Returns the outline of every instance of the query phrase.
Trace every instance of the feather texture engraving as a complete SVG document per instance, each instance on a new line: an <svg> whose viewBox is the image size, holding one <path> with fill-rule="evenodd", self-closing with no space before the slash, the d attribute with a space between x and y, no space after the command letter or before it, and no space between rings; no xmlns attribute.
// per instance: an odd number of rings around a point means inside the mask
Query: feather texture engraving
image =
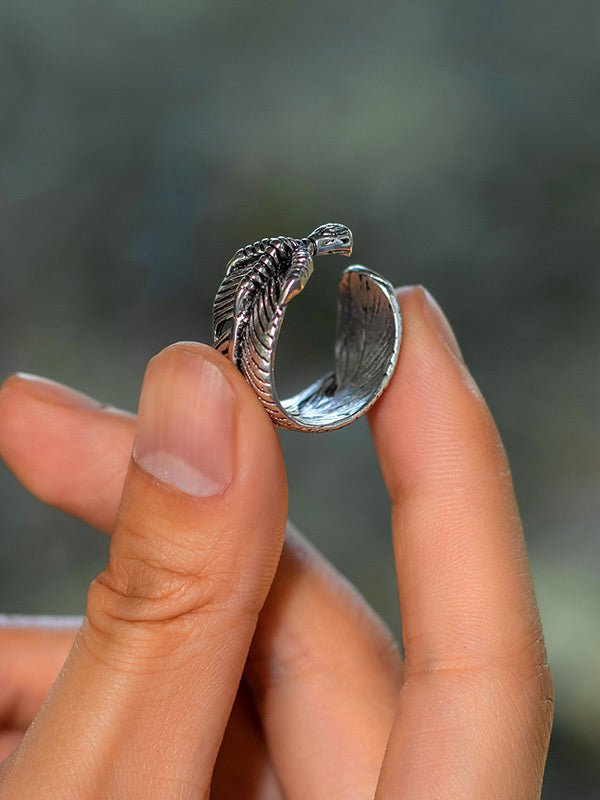
<svg viewBox="0 0 600 800"><path fill-rule="evenodd" d="M335 429L351 422L367 410L383 390L395 368L401 337L401 318L393 287L383 278L365 267L353 266L344 271L340 285L335 353L335 370L293 397L281 400L276 389L274 370L276 346L288 303L304 289L313 271L313 256L334 253L350 255L352 247L352 234L346 226L331 223L319 227L303 240L284 237L266 238L238 250L227 265L225 276L215 298L213 313L214 345L238 367L277 426L301 431L321 431Z"/></svg>

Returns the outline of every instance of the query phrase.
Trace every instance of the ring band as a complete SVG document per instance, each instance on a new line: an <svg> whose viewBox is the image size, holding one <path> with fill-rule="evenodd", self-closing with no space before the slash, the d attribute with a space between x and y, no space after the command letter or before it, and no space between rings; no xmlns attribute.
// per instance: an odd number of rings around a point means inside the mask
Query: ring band
<svg viewBox="0 0 600 800"><path fill-rule="evenodd" d="M266 238L238 250L227 265L226 273L215 298L213 309L214 347L230 358L246 378L277 427L306 432L319 432L333 430L349 424L369 409L382 393L394 371L400 347L402 324L398 301L393 286L378 274L362 266L352 266L344 270L339 288L335 353L335 370L292 397L280 400L275 385L275 353L287 305L305 286L313 270L313 256L331 254L351 255L352 235L347 226L329 223L318 228L303 240L284 237Z"/></svg>

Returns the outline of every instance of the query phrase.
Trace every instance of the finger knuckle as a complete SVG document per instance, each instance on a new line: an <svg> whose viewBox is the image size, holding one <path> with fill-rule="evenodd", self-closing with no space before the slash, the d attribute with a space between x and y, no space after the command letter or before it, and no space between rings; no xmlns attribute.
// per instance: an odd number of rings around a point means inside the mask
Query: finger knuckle
<svg viewBox="0 0 600 800"><path fill-rule="evenodd" d="M88 593L87 617L97 629L113 630L116 624L155 625L159 623L170 623L185 627L198 615L218 612L229 606L240 605L235 590L235 575L220 560L211 561L206 559L202 567L192 571L166 563L163 557L154 558L147 555L142 559L135 556L123 556L111 558L107 566L93 582Z"/></svg>
<svg viewBox="0 0 600 800"><path fill-rule="evenodd" d="M517 673L530 698L533 715L549 731L552 725L554 710L554 691L552 677L543 635L541 631L526 646L517 660Z"/></svg>
<svg viewBox="0 0 600 800"><path fill-rule="evenodd" d="M253 694L258 705L262 705L271 692L292 685L306 685L319 680L324 680L327 674L312 652L298 638L286 637L286 643L275 651L268 648L252 648L248 657L246 674L252 688Z"/></svg>

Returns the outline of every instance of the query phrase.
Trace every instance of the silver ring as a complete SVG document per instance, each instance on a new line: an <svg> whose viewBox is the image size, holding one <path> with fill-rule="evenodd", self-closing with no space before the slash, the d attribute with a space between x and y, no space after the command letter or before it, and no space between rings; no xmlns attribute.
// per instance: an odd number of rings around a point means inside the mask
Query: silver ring
<svg viewBox="0 0 600 800"><path fill-rule="evenodd" d="M345 225L329 223L318 228L303 240L284 237L266 238L238 250L227 265L226 273L215 298L213 309L214 347L232 360L252 387L277 427L306 432L330 431L351 423L369 409L382 393L396 367L402 332L401 316L394 287L378 274L362 266L351 266L344 270L339 288L335 358L335 370L292 397L279 399L274 374L276 347L288 303L303 290L313 270L313 256L335 254L350 256L352 249L352 233Z"/></svg>

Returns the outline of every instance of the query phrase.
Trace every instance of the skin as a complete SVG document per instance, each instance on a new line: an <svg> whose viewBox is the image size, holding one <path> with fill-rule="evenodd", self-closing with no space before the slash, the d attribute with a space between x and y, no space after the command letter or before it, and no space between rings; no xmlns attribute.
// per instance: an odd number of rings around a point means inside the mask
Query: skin
<svg viewBox="0 0 600 800"><path fill-rule="evenodd" d="M0 627L0 798L242 798L270 800L473 798L539 798L552 718L552 686L509 468L494 422L462 359L455 338L439 307L422 288L399 290L405 332L399 364L388 387L368 417L390 499L404 642L404 659L389 632L354 589L289 525L286 537L287 491L281 452L270 421L246 383L226 359L208 347L189 343L168 348L152 361L150 370L181 370L189 358L209 361L219 369L234 393L237 418L232 480L221 494L197 498L151 476L130 456L136 432L135 417L83 398L75 404L67 389L13 376L0 389L0 453L15 475L38 497L113 535L108 566L91 587L82 628ZM160 413L177 414L176 390ZM142 389L142 403L148 402L152 379Z"/></svg>

